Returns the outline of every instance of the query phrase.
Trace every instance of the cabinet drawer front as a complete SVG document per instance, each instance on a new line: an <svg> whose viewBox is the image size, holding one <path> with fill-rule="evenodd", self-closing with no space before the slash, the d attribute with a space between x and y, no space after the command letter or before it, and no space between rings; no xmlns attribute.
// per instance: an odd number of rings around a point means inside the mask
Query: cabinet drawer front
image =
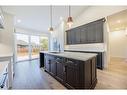
<svg viewBox="0 0 127 95"><path fill-rule="evenodd" d="M77 68L78 70L79 65L79 61L72 59L66 59L65 64L65 65L70 67Z"/></svg>
<svg viewBox="0 0 127 95"><path fill-rule="evenodd" d="M63 58L61 57L56 57L55 59L56 63L62 63L63 62Z"/></svg>

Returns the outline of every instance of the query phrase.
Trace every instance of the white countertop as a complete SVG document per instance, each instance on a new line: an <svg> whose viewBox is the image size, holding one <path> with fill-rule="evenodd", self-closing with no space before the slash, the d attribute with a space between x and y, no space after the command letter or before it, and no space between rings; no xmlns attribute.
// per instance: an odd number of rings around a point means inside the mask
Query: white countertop
<svg viewBox="0 0 127 95"><path fill-rule="evenodd" d="M98 54L94 53L86 53L72 52L64 52L56 53L52 53L52 50L51 52L45 51L41 51L41 53L44 53L54 55L63 57L70 58L78 60L85 61L90 59L96 56Z"/></svg>
<svg viewBox="0 0 127 95"><path fill-rule="evenodd" d="M9 54L0 54L0 58L6 57L10 57L14 55L11 53Z"/></svg>
<svg viewBox="0 0 127 95"><path fill-rule="evenodd" d="M13 56L13 54L9 53L11 54L7 53L9 54L0 54L0 63L2 61L6 61L11 59Z"/></svg>

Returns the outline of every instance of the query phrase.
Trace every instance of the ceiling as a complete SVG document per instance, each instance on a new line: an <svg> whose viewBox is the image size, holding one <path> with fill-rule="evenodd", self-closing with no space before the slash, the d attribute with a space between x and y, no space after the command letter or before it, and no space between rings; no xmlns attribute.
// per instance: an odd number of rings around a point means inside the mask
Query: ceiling
<svg viewBox="0 0 127 95"><path fill-rule="evenodd" d="M116 13L107 17L108 22L110 31L112 32L116 31L123 30L127 29L127 10L123 10L123 11Z"/></svg>
<svg viewBox="0 0 127 95"><path fill-rule="evenodd" d="M25 28L34 30L43 32L47 32L48 29L50 24L50 16L49 12L50 14L49 8L50 10L49 6L4 6L2 7L4 12L12 14L15 16L15 26ZM57 26L60 21L61 16L63 19L67 19L68 13L68 6L54 6L52 7L53 15L53 25L54 27ZM87 6L71 6L71 13L72 17L76 18L75 17L77 16L83 11L89 7Z"/></svg>

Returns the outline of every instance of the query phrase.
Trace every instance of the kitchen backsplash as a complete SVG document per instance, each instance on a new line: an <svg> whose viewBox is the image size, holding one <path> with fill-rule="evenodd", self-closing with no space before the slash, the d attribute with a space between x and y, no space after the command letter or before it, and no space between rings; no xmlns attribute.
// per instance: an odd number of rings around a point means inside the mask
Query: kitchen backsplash
<svg viewBox="0 0 127 95"><path fill-rule="evenodd" d="M65 50L69 50L82 51L93 51L104 52L106 50L105 45L104 43L97 43L93 44L84 44L70 45L65 45Z"/></svg>

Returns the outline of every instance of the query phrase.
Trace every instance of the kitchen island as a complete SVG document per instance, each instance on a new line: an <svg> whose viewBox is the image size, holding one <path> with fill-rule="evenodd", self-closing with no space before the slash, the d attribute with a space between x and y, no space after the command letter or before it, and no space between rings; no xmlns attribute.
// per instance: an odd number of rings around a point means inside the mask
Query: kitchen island
<svg viewBox="0 0 127 95"><path fill-rule="evenodd" d="M40 67L44 67L44 70L56 79L65 86L70 89L94 89L96 85L97 81L96 63L97 62L96 59L97 54L95 53L87 53L69 52L46 52L42 51L41 53L40 51Z"/></svg>

